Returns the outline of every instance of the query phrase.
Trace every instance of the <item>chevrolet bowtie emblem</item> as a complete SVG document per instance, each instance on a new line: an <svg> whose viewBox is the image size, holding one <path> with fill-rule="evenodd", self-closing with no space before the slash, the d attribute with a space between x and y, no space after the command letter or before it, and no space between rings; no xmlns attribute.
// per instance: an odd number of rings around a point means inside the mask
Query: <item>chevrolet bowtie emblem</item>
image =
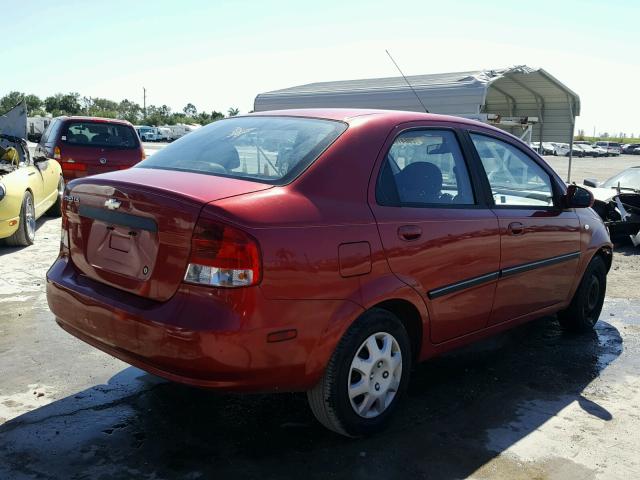
<svg viewBox="0 0 640 480"><path fill-rule="evenodd" d="M104 202L104 206L109 209L112 210L118 209L121 205L121 202L113 198L110 198Z"/></svg>

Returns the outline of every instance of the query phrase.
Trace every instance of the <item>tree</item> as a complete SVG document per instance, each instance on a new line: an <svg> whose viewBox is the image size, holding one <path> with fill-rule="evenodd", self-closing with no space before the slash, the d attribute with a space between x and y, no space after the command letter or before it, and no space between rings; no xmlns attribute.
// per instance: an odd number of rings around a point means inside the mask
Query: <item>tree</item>
<svg viewBox="0 0 640 480"><path fill-rule="evenodd" d="M192 103L188 103L183 109L183 111L186 115L190 117L194 117L197 115L197 111L196 107Z"/></svg>
<svg viewBox="0 0 640 480"><path fill-rule="evenodd" d="M29 94L24 97L27 107L27 111L29 116L33 116L44 115L44 111L43 108L44 104L42 100L37 96L33 94Z"/></svg>
<svg viewBox="0 0 640 480"><path fill-rule="evenodd" d="M82 113L82 106L80 103L80 95L77 93L70 93L66 94L58 93L53 96L47 97L44 102L46 110L54 116L65 115L76 115Z"/></svg>
<svg viewBox="0 0 640 480"><path fill-rule="evenodd" d="M237 116L240 112L238 108L237 108L232 107L228 109L228 116L231 117Z"/></svg>
<svg viewBox="0 0 640 480"><path fill-rule="evenodd" d="M130 101L124 98L118 105L117 110L118 114L118 118L126 120L134 124L136 124L141 120L142 116L142 109L139 104Z"/></svg>
<svg viewBox="0 0 640 480"><path fill-rule="evenodd" d="M84 97L81 101L83 113L87 115L92 116L111 118L118 118L118 110L119 104L111 100L97 97L93 98L89 97Z"/></svg>
<svg viewBox="0 0 640 480"><path fill-rule="evenodd" d="M16 91L12 91L0 99L0 113L4 113L17 105L22 101L24 97L24 93Z"/></svg>
<svg viewBox="0 0 640 480"><path fill-rule="evenodd" d="M581 141L585 139L585 131L583 129L579 129L581 130L578 130L578 134L576 138L576 140L577 140Z"/></svg>

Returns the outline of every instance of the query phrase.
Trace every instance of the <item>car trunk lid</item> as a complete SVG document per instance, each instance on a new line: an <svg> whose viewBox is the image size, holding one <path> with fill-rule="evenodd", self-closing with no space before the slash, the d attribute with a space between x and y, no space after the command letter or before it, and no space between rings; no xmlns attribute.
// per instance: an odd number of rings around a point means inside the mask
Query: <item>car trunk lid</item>
<svg viewBox="0 0 640 480"><path fill-rule="evenodd" d="M87 175L95 175L115 170L127 168L131 167L142 160L142 150L137 148L96 147L77 145L62 142L60 146L61 156L61 163L64 169L66 164L85 164Z"/></svg>
<svg viewBox="0 0 640 480"><path fill-rule="evenodd" d="M258 183L191 173L137 168L74 181L66 195L66 213L68 220L70 255L75 266L83 275L122 290L159 301L168 300L176 291L184 276L190 252L192 233L201 209L205 204L219 199L265 189L271 186Z"/></svg>

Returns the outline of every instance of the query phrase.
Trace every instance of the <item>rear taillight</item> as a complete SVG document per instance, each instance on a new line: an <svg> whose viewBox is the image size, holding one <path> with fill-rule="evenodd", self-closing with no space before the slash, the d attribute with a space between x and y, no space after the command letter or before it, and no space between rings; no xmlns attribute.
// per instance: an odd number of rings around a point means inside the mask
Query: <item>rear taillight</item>
<svg viewBox="0 0 640 480"><path fill-rule="evenodd" d="M186 282L219 287L245 287L259 283L261 275L261 261L259 247L256 240L237 228L201 217L195 227L191 244L191 253L185 277Z"/></svg>
<svg viewBox="0 0 640 480"><path fill-rule="evenodd" d="M74 163L64 162L61 164L63 171L86 171L87 167L86 164L82 163Z"/></svg>
<svg viewBox="0 0 640 480"><path fill-rule="evenodd" d="M61 150L59 146L55 146L53 152L53 158L56 160L60 160L61 158Z"/></svg>

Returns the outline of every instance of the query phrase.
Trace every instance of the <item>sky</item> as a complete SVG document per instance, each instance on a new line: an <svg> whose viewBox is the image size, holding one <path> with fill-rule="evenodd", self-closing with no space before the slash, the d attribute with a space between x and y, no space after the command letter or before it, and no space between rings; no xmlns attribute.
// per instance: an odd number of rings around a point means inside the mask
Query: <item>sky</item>
<svg viewBox="0 0 640 480"><path fill-rule="evenodd" d="M407 75L501 68L519 64L543 68L581 96L581 112L576 125L588 134L606 132L640 135L640 58L640 0L578 1L420 0L381 1L373 0L270 1L176 0L91 2L64 0L28 1L0 0L0 11L4 11L0 49L4 72L0 79L0 97L13 89L44 97L60 92L78 92L84 96L103 97L118 101L125 98L142 104L143 87L147 88L147 104L166 105L179 112L190 101L200 110L226 112L230 106L247 113L258 93L312 82L376 77L397 76L397 71L385 53L387 48Z"/></svg>

